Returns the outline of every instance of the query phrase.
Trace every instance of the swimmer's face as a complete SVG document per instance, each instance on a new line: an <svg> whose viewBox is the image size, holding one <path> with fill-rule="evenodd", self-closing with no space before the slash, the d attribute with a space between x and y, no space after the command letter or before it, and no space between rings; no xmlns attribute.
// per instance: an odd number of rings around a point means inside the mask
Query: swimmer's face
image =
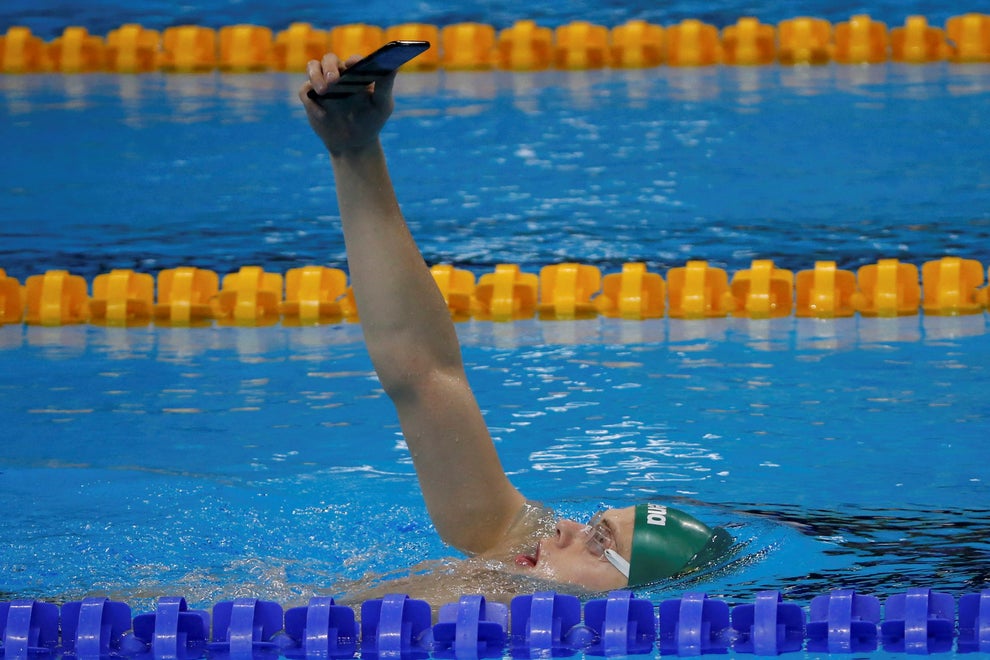
<svg viewBox="0 0 990 660"><path fill-rule="evenodd" d="M594 591L606 591L625 587L628 579L598 551L588 547L589 529L587 524L563 519L557 522L555 536L542 539L532 555L520 555L515 562L539 576L560 583L572 584ZM628 561L631 555L631 548L635 518L635 507L606 510L599 521L607 529L612 541L612 548Z"/></svg>

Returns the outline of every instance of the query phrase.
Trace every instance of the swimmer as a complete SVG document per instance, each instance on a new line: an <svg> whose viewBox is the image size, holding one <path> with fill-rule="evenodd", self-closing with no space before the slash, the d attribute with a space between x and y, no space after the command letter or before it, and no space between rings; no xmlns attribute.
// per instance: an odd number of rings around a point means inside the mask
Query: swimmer
<svg viewBox="0 0 990 660"><path fill-rule="evenodd" d="M597 513L586 523L555 519L543 507L527 500L508 480L464 369L458 340L448 309L406 224L394 192L379 135L393 111L394 72L352 97L316 100L307 94L324 92L357 57L344 62L331 53L308 63L308 79L299 94L312 128L328 150L337 193L350 275L366 346L381 384L395 407L431 519L444 542L468 555L477 571L527 577L587 593L647 584L701 568L723 552L730 542L726 533L664 503L649 503ZM460 577L459 593L471 592L472 572L448 571ZM502 600L512 593L485 594ZM503 590L511 593L511 578Z"/></svg>

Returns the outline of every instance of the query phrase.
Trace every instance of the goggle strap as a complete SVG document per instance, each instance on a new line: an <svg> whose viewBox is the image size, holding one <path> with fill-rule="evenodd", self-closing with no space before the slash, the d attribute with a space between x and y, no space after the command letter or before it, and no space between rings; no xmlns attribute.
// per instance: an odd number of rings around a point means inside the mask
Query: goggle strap
<svg viewBox="0 0 990 660"><path fill-rule="evenodd" d="M630 565L628 561L627 561L613 549L606 549L604 555L609 562L627 578L629 577Z"/></svg>

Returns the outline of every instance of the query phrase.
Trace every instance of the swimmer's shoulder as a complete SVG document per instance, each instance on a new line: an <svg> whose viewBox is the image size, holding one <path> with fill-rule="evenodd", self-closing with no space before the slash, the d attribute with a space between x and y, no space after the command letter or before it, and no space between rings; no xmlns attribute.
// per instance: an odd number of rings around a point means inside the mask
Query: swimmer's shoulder
<svg viewBox="0 0 990 660"><path fill-rule="evenodd" d="M498 545L487 552L483 553L485 557L503 555L514 556L515 553L528 548L535 540L551 536L555 533L556 521L556 515L553 509L540 502L526 499L505 531Z"/></svg>

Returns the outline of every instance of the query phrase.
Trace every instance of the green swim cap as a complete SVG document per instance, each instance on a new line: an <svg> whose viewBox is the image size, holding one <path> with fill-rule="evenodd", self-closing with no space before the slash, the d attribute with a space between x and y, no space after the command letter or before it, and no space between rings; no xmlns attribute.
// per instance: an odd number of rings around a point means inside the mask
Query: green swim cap
<svg viewBox="0 0 990 660"><path fill-rule="evenodd" d="M731 537L721 528L712 529L694 517L680 510L654 503L644 503L636 506L630 565L629 586L645 584L703 566L724 552L731 543Z"/></svg>

